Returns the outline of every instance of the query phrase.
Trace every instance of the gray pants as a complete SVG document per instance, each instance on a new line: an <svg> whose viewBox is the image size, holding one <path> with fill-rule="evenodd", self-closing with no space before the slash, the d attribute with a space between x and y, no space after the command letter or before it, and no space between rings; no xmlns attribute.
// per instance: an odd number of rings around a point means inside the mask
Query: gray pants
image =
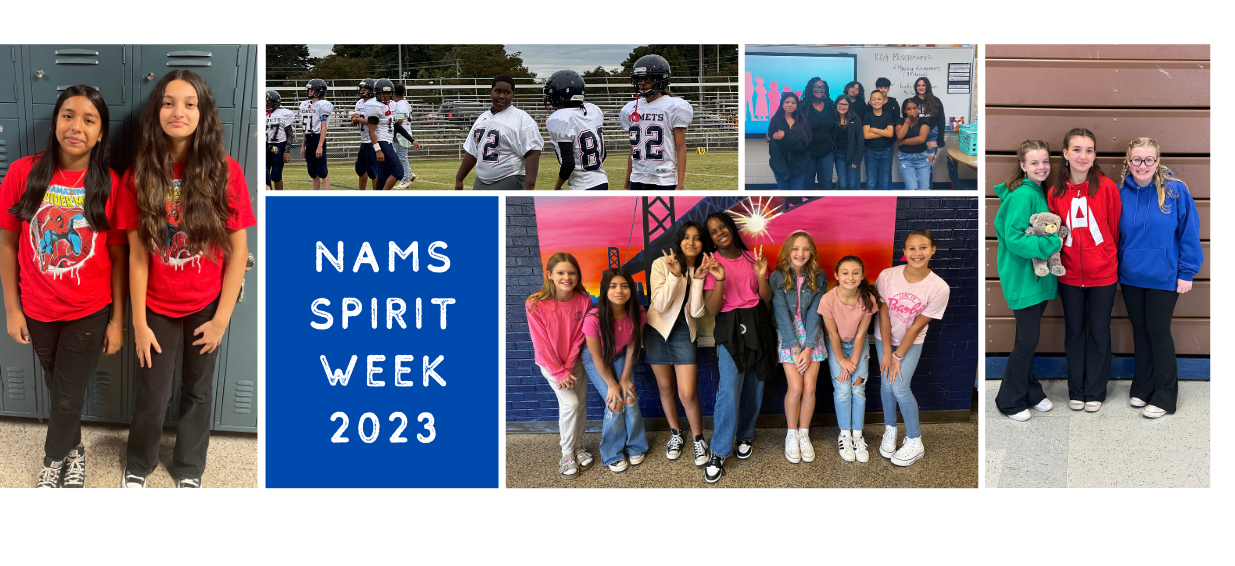
<svg viewBox="0 0 1235 566"><path fill-rule="evenodd" d="M523 190L525 182L525 175L513 175L499 180L492 183L484 183L477 177L472 190Z"/></svg>

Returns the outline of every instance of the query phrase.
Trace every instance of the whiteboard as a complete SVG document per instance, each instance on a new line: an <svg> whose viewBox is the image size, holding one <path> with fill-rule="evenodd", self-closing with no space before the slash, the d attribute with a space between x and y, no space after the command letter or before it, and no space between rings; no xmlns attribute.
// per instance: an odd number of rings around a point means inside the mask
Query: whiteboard
<svg viewBox="0 0 1235 566"><path fill-rule="evenodd" d="M857 80L864 86L867 101L878 77L886 77L893 83L888 94L901 102L914 95L913 86L918 77L925 76L931 81L933 93L941 100L948 117L964 117L967 124L974 123L972 98L973 94L973 78L977 71L973 47L945 48L873 47L839 46L810 46L748 45L745 50L748 54L767 53L851 54L856 56ZM970 64L969 94L947 94L948 63ZM844 85L829 85L834 98L838 96ZM945 118L945 125L950 121Z"/></svg>

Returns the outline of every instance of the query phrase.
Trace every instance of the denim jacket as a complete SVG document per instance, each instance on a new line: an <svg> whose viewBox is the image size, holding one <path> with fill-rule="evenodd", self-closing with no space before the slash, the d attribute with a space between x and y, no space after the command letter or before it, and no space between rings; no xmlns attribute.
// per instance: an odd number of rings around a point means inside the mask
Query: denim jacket
<svg viewBox="0 0 1235 566"><path fill-rule="evenodd" d="M796 280L791 291L784 291L785 275L779 270L775 270L770 278L769 283L773 293L773 309L776 326L780 332L781 340L778 346L782 349L791 349L797 346L796 333L793 323L797 307L798 295ZM815 342L820 330L821 319L817 311L821 297L826 293L826 277L822 272L817 283L820 288L818 292L813 292L808 288L802 288L801 293L803 308L801 313L805 331L805 348L823 347ZM790 341L787 345L784 340Z"/></svg>

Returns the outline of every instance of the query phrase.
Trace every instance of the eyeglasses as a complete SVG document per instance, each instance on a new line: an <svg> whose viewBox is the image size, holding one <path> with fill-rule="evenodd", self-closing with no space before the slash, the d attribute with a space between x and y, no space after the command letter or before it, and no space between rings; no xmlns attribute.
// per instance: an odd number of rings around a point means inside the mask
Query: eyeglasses
<svg viewBox="0 0 1235 566"><path fill-rule="evenodd" d="M1128 159L1129 163L1135 166L1152 166L1156 164L1158 160L1156 157L1147 157L1143 158L1138 156Z"/></svg>
<svg viewBox="0 0 1235 566"><path fill-rule="evenodd" d="M817 90L821 91L824 90L824 87L820 85L818 85L813 87L813 90Z"/></svg>

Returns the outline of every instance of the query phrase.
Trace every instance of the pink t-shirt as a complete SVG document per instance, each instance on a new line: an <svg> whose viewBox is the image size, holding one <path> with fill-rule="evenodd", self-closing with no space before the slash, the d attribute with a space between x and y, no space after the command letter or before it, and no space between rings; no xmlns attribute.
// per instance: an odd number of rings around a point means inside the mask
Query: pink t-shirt
<svg viewBox="0 0 1235 566"><path fill-rule="evenodd" d="M535 354L535 362L560 381L571 373L580 356L581 348L585 339L582 331L584 318L591 306L591 299L588 294L576 292L570 301L560 302L553 299L544 299L537 302L534 308L528 310L527 318Z"/></svg>
<svg viewBox="0 0 1235 566"><path fill-rule="evenodd" d="M945 281L933 272L917 283L909 283L904 276L905 264L886 269L877 277L876 286L881 296L881 301L888 304L891 324L891 333L893 346L899 346L908 329L919 314L935 319L940 319L944 314L950 294L950 289ZM928 324L918 335L913 344L923 344L928 329ZM878 320L876 320L876 335L879 336Z"/></svg>
<svg viewBox="0 0 1235 566"><path fill-rule="evenodd" d="M624 354L626 346L633 340L633 326L630 322L630 310L622 319L614 321L614 346L615 356ZM601 338L598 313L597 309L593 308L584 319L583 330L584 335L596 338ZM646 322L646 316L640 308L640 326Z"/></svg>
<svg viewBox="0 0 1235 566"><path fill-rule="evenodd" d="M725 283L723 291L721 312L727 312L736 309L751 308L760 302L758 280L753 268L753 255L745 250L739 258L731 259L725 258L718 252L712 256L725 268ZM715 277L710 273L705 277L703 290L713 289L716 285Z"/></svg>
<svg viewBox="0 0 1235 566"><path fill-rule="evenodd" d="M878 311L867 311L859 294L853 305L846 305L840 301L838 294L838 286L829 291L821 298L817 312L823 317L833 319L837 327L839 338L842 343L853 341L857 336L858 327L864 318L869 317Z"/></svg>

